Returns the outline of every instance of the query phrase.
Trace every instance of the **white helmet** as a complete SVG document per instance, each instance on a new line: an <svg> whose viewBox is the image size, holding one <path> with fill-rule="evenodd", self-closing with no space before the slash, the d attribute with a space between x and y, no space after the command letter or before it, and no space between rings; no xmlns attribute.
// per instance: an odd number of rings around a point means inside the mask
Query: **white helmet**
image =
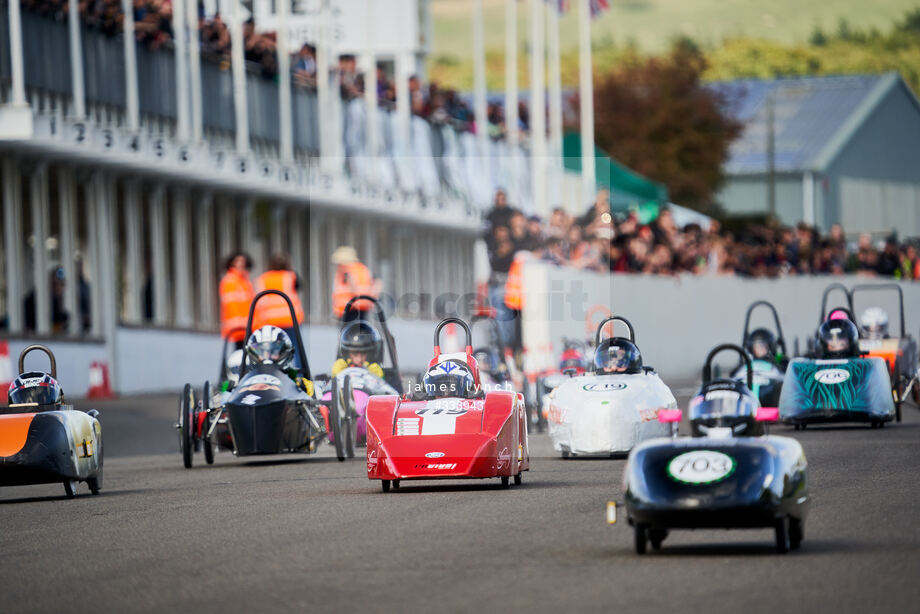
<svg viewBox="0 0 920 614"><path fill-rule="evenodd" d="M241 365L242 365L244 354L242 349L233 351L227 359L227 378L231 385L234 386L239 382Z"/></svg>
<svg viewBox="0 0 920 614"><path fill-rule="evenodd" d="M287 368L294 356L294 349L290 338L284 330L275 326L267 325L253 332L247 341L245 349L251 360L257 364L276 364L282 369Z"/></svg>
<svg viewBox="0 0 920 614"><path fill-rule="evenodd" d="M869 339L879 339L887 337L889 320L888 315L884 310L878 307L872 307L865 310L860 319L860 324Z"/></svg>

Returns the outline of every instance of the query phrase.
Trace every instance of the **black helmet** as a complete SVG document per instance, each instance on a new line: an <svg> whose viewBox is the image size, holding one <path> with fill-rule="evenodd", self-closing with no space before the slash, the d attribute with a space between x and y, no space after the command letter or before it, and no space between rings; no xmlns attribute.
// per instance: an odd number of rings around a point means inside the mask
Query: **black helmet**
<svg viewBox="0 0 920 614"><path fill-rule="evenodd" d="M740 381L727 379L717 379L701 387L696 396L691 400L689 408L689 418L692 436L696 437L709 435L714 428L731 428L731 435L756 436L764 434L763 424L756 420L758 401L745 384Z"/></svg>
<svg viewBox="0 0 920 614"><path fill-rule="evenodd" d="M267 325L253 332L247 341L245 349L251 360L257 364L276 364L282 369L286 369L292 361L294 356L294 348L290 338L284 330L275 326Z"/></svg>
<svg viewBox="0 0 920 614"><path fill-rule="evenodd" d="M858 330L855 324L847 319L835 319L825 321L819 328L817 334L818 347L822 358L841 358L857 356L859 351L858 344Z"/></svg>
<svg viewBox="0 0 920 614"><path fill-rule="evenodd" d="M460 361L454 360L446 360L430 368L425 374L422 381L426 398L443 398L448 397L471 398L476 395L475 385L472 373L468 365Z"/></svg>
<svg viewBox="0 0 920 614"><path fill-rule="evenodd" d="M776 338L773 333L764 328L758 328L749 334L745 340L744 347L755 360L774 360L777 355L777 343Z"/></svg>
<svg viewBox="0 0 920 614"><path fill-rule="evenodd" d="M343 358L349 352L361 352L366 354L368 362L380 362L382 358L383 343L380 335L374 327L363 321L356 321L349 324L342 329L340 337L340 354Z"/></svg>
<svg viewBox="0 0 920 614"><path fill-rule="evenodd" d="M594 364L597 373L610 372L632 374L641 373L642 363L641 354L635 344L620 336L606 339L599 344L595 351Z"/></svg>
<svg viewBox="0 0 920 614"><path fill-rule="evenodd" d="M34 371L22 374L13 381L8 392L10 412L32 412L51 411L60 409L64 399L62 389L55 379L49 375L41 372Z"/></svg>

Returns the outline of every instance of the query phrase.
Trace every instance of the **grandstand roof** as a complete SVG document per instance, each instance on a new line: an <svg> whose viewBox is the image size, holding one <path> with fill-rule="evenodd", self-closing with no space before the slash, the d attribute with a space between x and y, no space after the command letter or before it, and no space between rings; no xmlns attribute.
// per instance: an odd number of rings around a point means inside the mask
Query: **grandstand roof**
<svg viewBox="0 0 920 614"><path fill-rule="evenodd" d="M733 143L725 170L729 175L766 173L767 165L768 100L772 97L774 104L774 134L775 168L777 172L823 171L891 88L902 81L896 73L875 75L857 75L789 78L769 80L747 79L715 83L710 86L728 95L731 112L745 125L742 135Z"/></svg>

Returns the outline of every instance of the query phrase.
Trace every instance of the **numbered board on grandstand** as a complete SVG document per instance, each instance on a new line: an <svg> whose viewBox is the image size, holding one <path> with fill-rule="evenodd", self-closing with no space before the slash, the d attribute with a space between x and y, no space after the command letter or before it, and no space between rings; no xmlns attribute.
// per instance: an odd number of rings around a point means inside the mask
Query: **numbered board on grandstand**
<svg viewBox="0 0 920 614"><path fill-rule="evenodd" d="M82 121L53 114L37 114L35 118L33 142L47 146L59 153L63 150L68 154L108 158L115 164L137 163L149 168L156 168L181 173L200 173L210 179L222 178L234 178L247 181L261 181L276 187L302 188L307 186L330 191L338 187L332 179L311 168L300 165L280 164L278 160L238 154L232 149L215 149L207 145L180 142L171 136L129 131L121 127L101 126L89 121Z"/></svg>

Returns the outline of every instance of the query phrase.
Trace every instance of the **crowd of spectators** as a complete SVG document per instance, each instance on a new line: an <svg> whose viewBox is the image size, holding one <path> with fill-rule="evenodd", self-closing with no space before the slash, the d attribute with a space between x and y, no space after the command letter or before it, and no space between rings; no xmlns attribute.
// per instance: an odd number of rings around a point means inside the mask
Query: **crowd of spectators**
<svg viewBox="0 0 920 614"><path fill-rule="evenodd" d="M487 231L486 238L494 280L499 281L507 274L516 253L526 251L543 260L588 270L663 275L729 275L755 278L797 275L831 275L852 274L920 280L920 251L916 242L899 243L893 235L880 243L864 232L855 242L848 242L842 227L835 223L825 237L805 223L794 228L775 224L747 224L736 230L725 229L714 219L705 228L695 223L679 228L670 209L663 208L654 221L643 225L635 211L619 218L611 214L608 191L602 188L593 204L582 217L573 217L561 208L556 208L546 222L535 216L528 217L509 205L504 191L496 193L494 208L486 216Z"/></svg>
<svg viewBox="0 0 920 614"><path fill-rule="evenodd" d="M416 76L411 76L408 85L411 112L435 124L453 126L456 130L476 132L475 117L471 104L455 89L443 88L434 82L424 87ZM151 49L159 49L173 39L171 0L133 0L136 39ZM263 76L274 79L278 73L277 39L274 32L259 32L253 19L248 19L242 27L245 47L244 59L252 65L257 65ZM209 19L199 13L199 45L204 58L228 64L231 50L231 38L228 26L219 12ZM120 0L80 0L82 23L111 37L122 32L124 19ZM358 68L355 55L341 55L338 62L341 94L345 101L364 96L364 74ZM291 73L296 82L307 87L315 86L317 66L315 46L306 42L291 58ZM378 105L389 110L395 109L398 89L392 74L379 64L376 73ZM23 8L60 20L67 19L68 0L23 0ZM488 104L486 129L491 138L501 138L506 132L503 104L492 102ZM526 135L529 124L528 106L521 101L518 112L518 127L521 134Z"/></svg>

